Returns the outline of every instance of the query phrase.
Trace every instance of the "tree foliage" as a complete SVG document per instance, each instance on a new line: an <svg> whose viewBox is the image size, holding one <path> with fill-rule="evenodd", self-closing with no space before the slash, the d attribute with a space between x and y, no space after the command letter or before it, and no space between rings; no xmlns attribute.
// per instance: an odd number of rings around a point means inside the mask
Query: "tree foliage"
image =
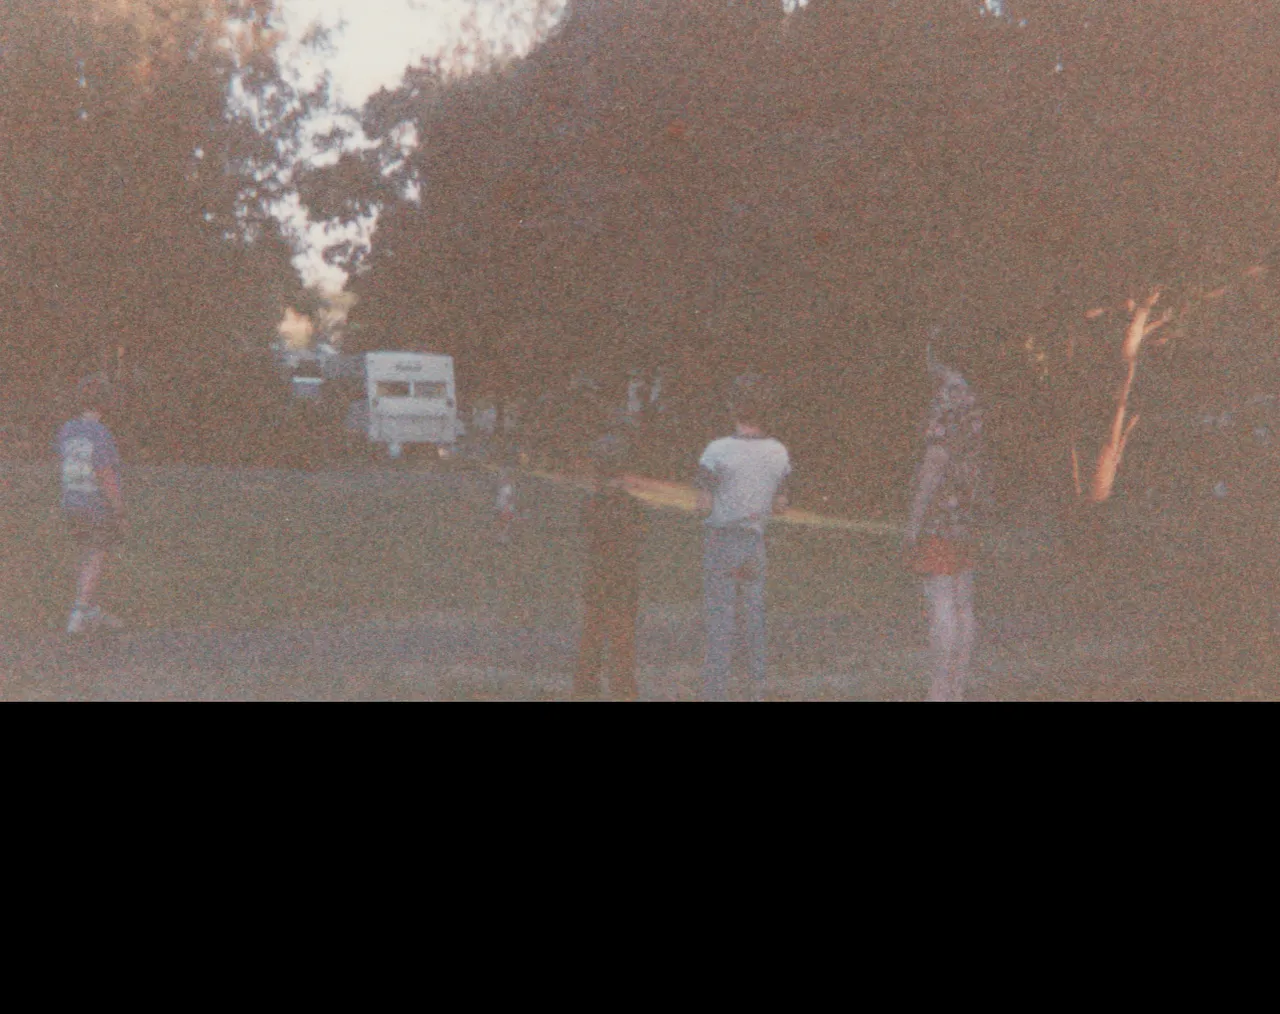
<svg viewBox="0 0 1280 1014"><path fill-rule="evenodd" d="M581 3L559 37L507 73L450 89L417 114L424 138L418 172L430 185L424 207L389 210L357 311L370 333L456 343L478 384L549 382L570 364L610 359L615 367L666 361L695 403L747 368L767 371L784 387L793 441L825 457L826 471L860 485L911 457L924 380L917 366L926 330L961 296L978 304L1003 361L997 377L1002 454L1018 469L1040 456L1066 461L1063 418L1071 398L1099 401L1093 420L1108 420L1119 334L1083 322L1086 310L1165 286L1168 303L1253 263L1275 243L1276 183L1267 107L1250 99L1277 86L1276 26L1246 3L1169 3L1156 10L1083 2L1005 4L1007 18L980 18L971 4L904 5L815 3L787 19L771 4L699 5L657 0L643 4ZM1058 359L1069 331L1085 378L1062 403L1041 397L1027 346ZM1163 385L1202 389L1208 377L1156 364L1132 395L1138 404ZM1215 335L1189 326L1155 356L1171 362Z"/></svg>
<svg viewBox="0 0 1280 1014"><path fill-rule="evenodd" d="M1268 275L1215 305L1198 298L1266 258L1277 230L1273 128L1265 97L1277 88L1277 24L1242 0L1134 5L1066 0L1002 3L1001 17L978 17L980 4L846 4L817 0L785 16L775 0L717 3L577 1L562 32L526 59L463 79L424 67L363 110L363 130L376 140L410 122L422 140L406 167L422 185L420 204L388 200L383 152L356 153L298 183L310 205L336 217L384 207L353 317L367 345L432 346L458 356L465 391L538 392L584 369L604 373L662 364L672 404L686 406L690 442L700 438L732 375L759 369L783 391L784 424L802 459L819 460L831 484L896 489L910 460L924 383L918 364L923 332L961 296L981 307L1002 361L996 422L1008 462L1062 461L1071 419L1102 440L1118 380L1119 315L1085 319L1084 313L1163 287L1162 305L1179 310L1166 344L1147 350L1130 397L1148 421L1159 405L1186 407L1271 375L1276 318ZM68 377L126 345L126 362L217 391L235 349L262 349L297 284L278 236L262 228L249 246L225 237L245 232L241 169L266 160L270 140L225 116L229 69L273 75L268 2L70 0L56 4L6 5L0 14L0 202L0 299L5 311L4 381ZM227 51L226 18L250 25Z"/></svg>
<svg viewBox="0 0 1280 1014"><path fill-rule="evenodd" d="M218 62L216 4L189 2L122 4L77 0L57 5L6 6L0 67L6 85L0 95L0 194L3 259L0 284L6 335L0 354L0 378L9 408L37 419L65 409L54 396L80 374L105 367L132 380L141 417L129 421L139 437L163 446L173 431L187 429L191 446L201 443L194 435L224 432L219 391L256 383L255 377L271 367L264 352L284 297L294 285L285 251L269 240L248 247L226 241L234 216L236 181L225 168L252 141L224 117L225 79Z"/></svg>

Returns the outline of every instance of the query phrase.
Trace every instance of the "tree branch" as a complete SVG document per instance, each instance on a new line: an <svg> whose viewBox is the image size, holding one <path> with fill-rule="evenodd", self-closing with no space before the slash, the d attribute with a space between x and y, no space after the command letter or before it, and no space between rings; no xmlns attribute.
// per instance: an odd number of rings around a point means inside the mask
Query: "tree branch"
<svg viewBox="0 0 1280 1014"><path fill-rule="evenodd" d="M1176 319L1175 318L1175 313L1171 310L1167 310L1159 319L1146 325L1143 332L1143 338Z"/></svg>
<svg viewBox="0 0 1280 1014"><path fill-rule="evenodd" d="M1123 455L1124 450L1130 435L1140 418L1140 413L1135 413L1128 421L1125 427L1119 443L1118 451L1118 455Z"/></svg>

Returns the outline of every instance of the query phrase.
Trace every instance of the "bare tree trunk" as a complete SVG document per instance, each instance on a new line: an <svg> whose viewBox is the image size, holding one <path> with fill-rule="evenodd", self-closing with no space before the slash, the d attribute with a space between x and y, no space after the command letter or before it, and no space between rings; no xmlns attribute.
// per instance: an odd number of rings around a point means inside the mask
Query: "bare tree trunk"
<svg viewBox="0 0 1280 1014"><path fill-rule="evenodd" d="M1140 417L1136 414L1126 422L1127 402L1136 373L1136 360L1127 364L1125 379L1117 396L1117 402L1108 439L1101 448L1089 492L1089 500L1094 503L1100 503L1111 497L1128 438Z"/></svg>
<svg viewBox="0 0 1280 1014"><path fill-rule="evenodd" d="M1131 316L1120 355L1126 366L1125 378L1117 394L1116 405L1109 434L1100 451L1089 491L1089 501L1096 504L1106 501L1112 494L1128 438L1139 420L1137 413L1127 419L1128 400L1136 374L1138 356L1143 339L1173 318L1168 312L1159 321L1148 323L1151 312L1160 295L1160 289L1155 289L1143 303L1129 302Z"/></svg>
<svg viewBox="0 0 1280 1014"><path fill-rule="evenodd" d="M1073 405L1071 412L1069 446L1073 485L1077 502L1084 494L1078 449L1080 430L1078 412ZM1075 387L1074 359L1075 339L1074 334L1069 334L1067 340L1067 356L1069 382L1071 387Z"/></svg>

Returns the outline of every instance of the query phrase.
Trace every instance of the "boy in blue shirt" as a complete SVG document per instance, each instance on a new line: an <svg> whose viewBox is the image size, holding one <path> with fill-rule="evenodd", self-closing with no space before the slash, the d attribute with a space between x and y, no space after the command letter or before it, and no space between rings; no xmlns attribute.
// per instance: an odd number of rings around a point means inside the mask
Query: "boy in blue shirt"
<svg viewBox="0 0 1280 1014"><path fill-rule="evenodd" d="M109 382L103 375L93 375L79 382L77 393L81 414L61 427L55 442L60 459L62 515L67 529L82 550L77 581L76 599L67 624L68 634L81 634L95 628L120 629L122 623L96 605L95 598L109 552L122 545L126 527L125 512L119 477L120 458L112 435L100 418L111 394Z"/></svg>

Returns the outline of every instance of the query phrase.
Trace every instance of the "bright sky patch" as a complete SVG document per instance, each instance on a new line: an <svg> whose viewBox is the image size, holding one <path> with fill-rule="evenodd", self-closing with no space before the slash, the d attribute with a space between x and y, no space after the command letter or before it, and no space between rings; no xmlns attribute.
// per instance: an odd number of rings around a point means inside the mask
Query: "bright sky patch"
<svg viewBox="0 0 1280 1014"><path fill-rule="evenodd" d="M268 27L280 36L274 54L280 82L254 82L243 68L232 79L228 94L228 110L274 141L274 157L249 166L250 181L242 191L240 220L243 236L252 242L256 220L264 214L275 221L295 252L293 262L304 284L326 291L340 291L367 257L382 208L376 203L337 218L317 218L300 197L297 183L305 173L336 164L345 153L378 159L382 176L398 184L401 198L417 202L422 189L409 160L421 141L412 121L399 124L385 136L370 138L363 129L362 112L370 99L384 89L393 91L402 86L407 71L418 66L432 69L445 79L476 73L496 63L525 56L557 26L567 11L567 0L278 0ZM254 31L250 21L231 23L231 51L239 53L238 38Z"/></svg>

